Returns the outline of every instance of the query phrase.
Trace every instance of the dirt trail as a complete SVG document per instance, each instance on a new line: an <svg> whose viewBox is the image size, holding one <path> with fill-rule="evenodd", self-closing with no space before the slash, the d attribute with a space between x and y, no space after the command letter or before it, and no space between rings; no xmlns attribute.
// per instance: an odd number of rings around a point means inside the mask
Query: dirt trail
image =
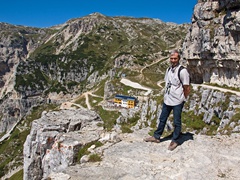
<svg viewBox="0 0 240 180"><path fill-rule="evenodd" d="M91 106L89 102L89 98L88 95L89 97L89 92L86 92L85 95L85 101L88 109L91 109Z"/></svg>
<svg viewBox="0 0 240 180"><path fill-rule="evenodd" d="M159 62L164 60L165 58L166 60L166 57L162 57L164 58L158 59L150 64L148 64L141 69L140 72L142 75L143 70L146 69L146 68L158 63Z"/></svg>
<svg viewBox="0 0 240 180"><path fill-rule="evenodd" d="M202 84L192 84L193 88L197 88L198 86L202 86L203 87L212 89L221 91L222 92L228 92L238 95L236 96L240 96L240 92L238 91L231 90L224 88L214 86Z"/></svg>
<svg viewBox="0 0 240 180"><path fill-rule="evenodd" d="M89 101L89 95L95 97L97 97L104 98L104 97L91 93L94 91L89 91L84 93L80 96L85 96L85 102L88 110L89 108L89 110L93 108L92 107ZM73 102L77 99L72 99L74 100L62 103L60 109L70 109L75 107L73 106L75 106L79 107L84 108L84 107L78 104L77 104Z"/></svg>

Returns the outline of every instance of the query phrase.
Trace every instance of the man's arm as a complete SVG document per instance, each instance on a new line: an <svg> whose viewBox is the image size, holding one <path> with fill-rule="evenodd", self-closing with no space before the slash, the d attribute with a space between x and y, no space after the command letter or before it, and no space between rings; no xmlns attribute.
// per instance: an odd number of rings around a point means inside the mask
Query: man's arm
<svg viewBox="0 0 240 180"><path fill-rule="evenodd" d="M187 98L190 93L190 85L183 85L183 90L185 98Z"/></svg>

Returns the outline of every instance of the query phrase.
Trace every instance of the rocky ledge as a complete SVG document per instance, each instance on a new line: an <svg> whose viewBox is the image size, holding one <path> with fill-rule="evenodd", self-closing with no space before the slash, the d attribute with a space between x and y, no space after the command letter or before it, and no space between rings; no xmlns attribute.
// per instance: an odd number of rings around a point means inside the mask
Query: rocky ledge
<svg viewBox="0 0 240 180"><path fill-rule="evenodd" d="M30 134L28 136L24 144L24 180L40 179L45 178L53 171L59 172L63 170L67 167L76 163L76 157L81 147L90 142L98 140L103 129L100 125L102 122L99 116L95 112L83 109L74 110L68 109L70 110L53 111L48 113L44 112L43 113L41 118L33 121Z"/></svg>
<svg viewBox="0 0 240 180"><path fill-rule="evenodd" d="M193 135L190 133L183 134L183 143L173 151L166 150L170 142L167 137L165 141L158 144L154 143L147 143L142 140L148 131L147 129L143 129L130 134L126 134L123 136L121 141L106 149L103 154L103 160L98 163L86 163L66 168L67 169L60 173L53 173L50 175L51 179L60 180L62 176L66 179L77 180L82 180L86 179L90 180L101 179L110 180L114 179L129 180L136 180L179 179L185 180L190 179L198 180L207 179L223 179L234 180L239 179L239 170L240 160L239 156L240 150L239 135L235 135L230 137L224 136L211 137L200 135Z"/></svg>
<svg viewBox="0 0 240 180"><path fill-rule="evenodd" d="M92 111L81 109L75 110L64 110L44 113L41 119L33 121L31 132L26 141L24 147L24 179L47 179L57 180L66 179L77 180L86 179L90 180L101 179L120 179L124 180L135 179L141 180L168 179L238 179L240 167L240 144L239 140L240 134L233 134L230 136L212 136L196 135L190 132L183 133L181 137L181 144L173 151L167 150L171 137L167 137L163 138L161 143L147 143L142 140L147 136L150 128L136 129L133 133L127 134L123 134L115 128L115 132L104 132L103 128L98 125L102 122L97 114ZM97 154L101 156L101 161L95 162L89 162L89 156L84 156L77 162L75 157L81 148L88 143L94 141L100 141L103 145L99 147L93 145L87 150L92 154Z"/></svg>

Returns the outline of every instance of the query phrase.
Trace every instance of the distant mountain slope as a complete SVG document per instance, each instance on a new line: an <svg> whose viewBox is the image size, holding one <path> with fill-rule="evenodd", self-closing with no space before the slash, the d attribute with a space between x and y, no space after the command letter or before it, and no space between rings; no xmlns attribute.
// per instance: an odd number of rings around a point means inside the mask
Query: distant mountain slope
<svg viewBox="0 0 240 180"><path fill-rule="evenodd" d="M157 54L163 53L168 49L172 47L176 47L176 43L183 40L186 34L189 25L180 25L160 22L160 20L148 19L139 19L124 17L107 17L97 13L85 17L71 20L67 22L50 38L35 50L26 61L21 61L17 70L15 89L24 96L31 96L44 93L45 95L51 92L58 92L71 93L84 90L77 88L80 84L84 89L87 84L94 84L101 81L102 76L108 74L113 68L120 68L137 69L145 64L149 63L156 59Z"/></svg>
<svg viewBox="0 0 240 180"><path fill-rule="evenodd" d="M72 19L61 25L49 28L36 28L21 26L16 26L5 23L0 23L0 75L1 77L0 82L1 102L3 105L0 110L3 114L0 124L0 133L7 131L19 120L34 106L43 102L57 102L75 95L79 95L88 88L92 88L103 80L115 76L124 68L137 71L146 64L149 64L163 54L168 48L179 47L179 42L182 42L189 26L188 24L179 25L171 23L165 23L156 19L120 17L108 17L98 13L96 13L80 18ZM8 119L12 119L10 124Z"/></svg>

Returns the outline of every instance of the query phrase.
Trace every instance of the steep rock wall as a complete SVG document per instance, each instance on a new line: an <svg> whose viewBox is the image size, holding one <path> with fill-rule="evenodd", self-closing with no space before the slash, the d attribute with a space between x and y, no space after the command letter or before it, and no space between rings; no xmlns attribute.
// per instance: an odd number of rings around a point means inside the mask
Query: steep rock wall
<svg viewBox="0 0 240 180"><path fill-rule="evenodd" d="M199 1L195 6L192 18L192 24L184 41L182 50L183 54L183 59L188 61L188 66L190 70L192 81L196 83L201 83L205 82L216 83L220 85L225 85L240 88L240 48L240 1L224 0L209 0L207 1Z"/></svg>
<svg viewBox="0 0 240 180"><path fill-rule="evenodd" d="M0 118L1 116L0 125L0 133L8 133L17 123L33 106L38 105L43 101L39 96L35 99L22 99L22 97L19 93L15 91L14 87L16 83L16 79L17 69L19 63L24 62L31 53L51 34L51 29L43 29L30 27L20 26L15 26L10 24L4 23L0 23Z"/></svg>
<svg viewBox="0 0 240 180"><path fill-rule="evenodd" d="M10 24L4 23L0 23L0 98L2 98L8 93L14 93L15 77L16 69L20 61L25 61L29 54L33 52L42 42L46 37L50 35L50 30L30 27L19 26L15 26ZM18 94L12 94L16 96Z"/></svg>

